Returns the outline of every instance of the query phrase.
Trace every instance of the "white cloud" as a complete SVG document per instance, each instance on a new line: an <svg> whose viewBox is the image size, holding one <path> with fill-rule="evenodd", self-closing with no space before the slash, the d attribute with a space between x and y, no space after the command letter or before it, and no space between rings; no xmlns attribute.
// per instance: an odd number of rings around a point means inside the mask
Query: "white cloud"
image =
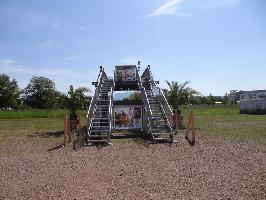
<svg viewBox="0 0 266 200"><path fill-rule="evenodd" d="M61 30L62 28L62 22L60 20L56 19L50 19L52 20L51 24L51 28L57 31Z"/></svg>
<svg viewBox="0 0 266 200"><path fill-rule="evenodd" d="M85 31L90 29L92 27L88 26L81 26L78 28L82 31Z"/></svg>
<svg viewBox="0 0 266 200"><path fill-rule="evenodd" d="M24 88L28 83L32 76L44 76L49 78L53 80L56 84L57 88L61 91L66 92L70 84L72 84L77 87L81 86L88 87L93 91L93 89L90 82L97 78L97 72L94 70L89 70L81 71L83 70L78 71L71 68L70 69L66 68L60 68L52 67L54 68L44 67L34 67L26 66L14 60L0 59L0 72L11 76L11 78L15 78L18 82L21 88Z"/></svg>
<svg viewBox="0 0 266 200"><path fill-rule="evenodd" d="M199 8L206 9L213 9L219 7L231 8L232 7L236 5L240 0L168 0L168 1L159 7L151 14L149 16L171 15L184 16L191 16L191 14L184 13L183 11L184 9L188 10L195 9L201 9Z"/></svg>
<svg viewBox="0 0 266 200"><path fill-rule="evenodd" d="M162 5L158 8L151 14L149 15L152 16L169 15L180 15L184 16L184 14L178 12L178 6L184 2L186 0L170 0L168 1L164 4Z"/></svg>
<svg viewBox="0 0 266 200"><path fill-rule="evenodd" d="M34 67L29 67L21 64L13 60L6 60L0 59L0 71L3 73L13 73L36 76L50 76L59 75L64 77L65 78L71 78L69 77L76 78L83 78L85 77L81 72L80 74L68 69L47 68L43 67L38 67L40 68Z"/></svg>
<svg viewBox="0 0 266 200"><path fill-rule="evenodd" d="M53 42L49 40L47 40L43 41L42 43L40 43L38 47L42 49L46 48L52 45L53 43Z"/></svg>

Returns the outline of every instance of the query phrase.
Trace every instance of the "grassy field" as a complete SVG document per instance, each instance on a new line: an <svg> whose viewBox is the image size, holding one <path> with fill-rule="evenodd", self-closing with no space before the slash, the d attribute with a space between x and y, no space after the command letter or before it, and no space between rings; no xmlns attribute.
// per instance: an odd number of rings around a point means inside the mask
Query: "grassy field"
<svg viewBox="0 0 266 200"><path fill-rule="evenodd" d="M200 133L204 135L218 137L222 137L228 139L236 140L241 141L248 141L261 143L266 144L266 115L253 115L239 114L239 106L206 106L202 107L193 107L195 108L183 107L182 110L186 120L191 110L194 111L196 119L196 128Z"/></svg>
<svg viewBox="0 0 266 200"><path fill-rule="evenodd" d="M238 106L216 106L206 107L199 106L201 107L182 107L182 113L185 118L185 125L190 111L193 110L196 117L196 129L198 134L210 137L222 137L231 140L235 140L247 142L254 142L266 144L266 115L240 115ZM0 111L0 142L10 141L14 141L19 138L26 141L32 139L36 142L42 142L54 144L63 141L62 135L63 127L63 119L67 111L65 110L40 110L30 109L32 110L12 111ZM82 125L86 125L86 111L78 111L81 117Z"/></svg>
<svg viewBox="0 0 266 200"><path fill-rule="evenodd" d="M26 110L10 110L0 111L0 119L21 119L38 118L63 118L68 112L67 110L61 109L30 109ZM82 111L78 111L78 113L81 117L85 117L87 112L88 111L83 110Z"/></svg>

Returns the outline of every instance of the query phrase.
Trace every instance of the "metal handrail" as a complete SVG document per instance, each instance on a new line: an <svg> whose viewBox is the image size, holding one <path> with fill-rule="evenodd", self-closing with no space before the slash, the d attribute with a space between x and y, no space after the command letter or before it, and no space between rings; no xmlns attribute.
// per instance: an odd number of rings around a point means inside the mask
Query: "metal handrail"
<svg viewBox="0 0 266 200"><path fill-rule="evenodd" d="M164 102L166 103L168 110L171 114L172 116L173 114L172 110L165 96L164 91L160 88L159 87L159 92L162 94Z"/></svg>
<svg viewBox="0 0 266 200"><path fill-rule="evenodd" d="M110 138L112 130L113 118L113 107L112 109L113 101L113 86L112 86L110 94L109 107L109 129L108 142L110 142Z"/></svg>
<svg viewBox="0 0 266 200"><path fill-rule="evenodd" d="M97 78L97 83L98 83L95 89L94 95L92 100L91 101L88 111L87 116L87 122L89 126L88 125L87 132L88 136L90 135L90 131L92 123L91 123L92 121L96 106L96 102L98 101L99 97L99 92L101 88L103 79L106 78L107 78L105 71L104 73L104 68L101 68Z"/></svg>
<svg viewBox="0 0 266 200"><path fill-rule="evenodd" d="M148 120L148 124L150 131L151 129L151 122L150 117L152 116L152 112L148 99L146 91L141 82L141 80L137 69L137 77L139 86L141 91L141 95L143 96L144 94L144 100L145 98L144 104L144 108L147 113ZM148 104L148 109L147 107Z"/></svg>
<svg viewBox="0 0 266 200"><path fill-rule="evenodd" d="M99 87L98 88L99 84L98 86L99 81L102 76L102 72L104 72L104 67L103 69L101 66L100 71L97 78L97 85L94 91L95 91L94 94L93 99L91 100L87 115L87 120L89 117L89 113L93 104L95 103L95 96L96 92Z"/></svg>
<svg viewBox="0 0 266 200"><path fill-rule="evenodd" d="M160 97L160 104L163 111L166 117L166 119L169 129L170 127L171 132L173 132L173 113L168 103L168 101L167 101L163 92L160 87L159 89L159 93L163 94L160 96L164 97L161 99ZM167 116L167 110L166 112L165 108L168 109L168 113L170 113L170 116ZM163 101L166 106L166 107L163 106L161 100L163 100Z"/></svg>
<svg viewBox="0 0 266 200"><path fill-rule="evenodd" d="M160 106L165 117L172 136L173 138L173 113L167 101L163 91L158 87L156 87L155 81L154 81L152 73L150 69L150 66L148 66L145 71L147 74L148 72L149 80L150 78L152 88L151 89L153 94L155 95L154 88L154 87L158 89L159 91L159 100ZM167 106L166 107L164 106L163 105L163 104Z"/></svg>

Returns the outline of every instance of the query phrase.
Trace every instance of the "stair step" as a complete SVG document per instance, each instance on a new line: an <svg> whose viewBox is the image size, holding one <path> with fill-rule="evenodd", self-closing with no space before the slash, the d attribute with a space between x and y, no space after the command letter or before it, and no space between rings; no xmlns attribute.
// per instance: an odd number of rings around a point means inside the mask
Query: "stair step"
<svg viewBox="0 0 266 200"><path fill-rule="evenodd" d="M107 139L97 140L90 140L90 139L87 141L91 143L96 142L94 143L103 142L108 142L108 140Z"/></svg>
<svg viewBox="0 0 266 200"><path fill-rule="evenodd" d="M108 124L110 123L108 119L108 121L95 121L93 120L92 124ZM98 125L100 126L102 125Z"/></svg>
<svg viewBox="0 0 266 200"><path fill-rule="evenodd" d="M93 120L109 120L109 118L106 118L94 117Z"/></svg>
<svg viewBox="0 0 266 200"><path fill-rule="evenodd" d="M171 138L163 138L165 137L161 138L159 137L157 138L153 138L154 140L159 141L171 141L169 139Z"/></svg>
<svg viewBox="0 0 266 200"><path fill-rule="evenodd" d="M95 114L94 116L95 118L99 118L106 117L104 118L108 117L108 114L110 113L106 114Z"/></svg>
<svg viewBox="0 0 266 200"><path fill-rule="evenodd" d="M152 116L155 117L162 116L164 114L160 113L152 113Z"/></svg>
<svg viewBox="0 0 266 200"><path fill-rule="evenodd" d="M90 130L90 133L99 133L97 134L102 133L109 132L109 128L108 130L101 129L103 130Z"/></svg>
<svg viewBox="0 0 266 200"><path fill-rule="evenodd" d="M100 136L100 138L104 137L108 137L110 135L108 134L102 134L98 135L90 135L89 138L99 138Z"/></svg>
<svg viewBox="0 0 266 200"><path fill-rule="evenodd" d="M92 126L90 127L94 130L101 130L105 128L108 129L110 127L108 126Z"/></svg>

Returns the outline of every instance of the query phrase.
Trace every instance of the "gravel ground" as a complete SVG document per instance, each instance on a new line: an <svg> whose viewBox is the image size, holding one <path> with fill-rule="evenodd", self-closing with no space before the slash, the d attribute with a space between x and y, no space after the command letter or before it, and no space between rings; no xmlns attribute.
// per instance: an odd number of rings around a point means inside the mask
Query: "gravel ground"
<svg viewBox="0 0 266 200"><path fill-rule="evenodd" d="M113 146L101 147L87 147L74 151L69 147L54 150L49 152L45 151L34 150L35 146L28 144L14 144L19 153L5 153L8 147L2 146L2 152L0 156L0 199L126 199L250 199L266 199L265 181L266 177L266 146L250 143L238 143L205 138L201 138L192 148L183 140L171 146L164 144L148 145L135 142L131 140L127 142L116 142Z"/></svg>

